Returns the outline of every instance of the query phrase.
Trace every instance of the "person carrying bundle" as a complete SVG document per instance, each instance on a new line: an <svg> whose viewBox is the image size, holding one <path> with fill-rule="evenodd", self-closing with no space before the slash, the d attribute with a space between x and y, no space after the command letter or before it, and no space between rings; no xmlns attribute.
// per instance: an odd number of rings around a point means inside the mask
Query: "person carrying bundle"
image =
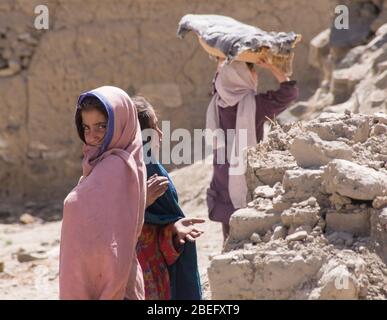
<svg viewBox="0 0 387 320"><path fill-rule="evenodd" d="M207 206L210 220L222 223L224 241L228 237L230 229L229 222L231 216L237 209L246 207L247 188L244 171L240 172L233 170L235 165L244 161L239 160L242 149L238 152L243 139L247 140L244 145L248 147L255 146L263 137L265 120L273 119L290 105L299 95L295 80L291 81L289 77L292 72L291 65L294 54L291 50L302 37L294 33L268 33L258 28L243 24L231 18L215 15L186 15L179 22L178 35L182 37L189 31L193 30L197 34L200 43L209 54L217 57L219 63L213 82L213 95L207 110L206 121L206 128L214 132L219 129L223 132L221 140L212 141L214 151L213 168L213 176L207 192ZM258 78L254 65L269 70L277 80L280 86L276 91L271 90L265 93L257 94ZM227 132L234 129L235 136L230 138ZM228 157L220 157L219 148L224 148L223 153ZM241 134L242 130L246 132L245 139Z"/></svg>

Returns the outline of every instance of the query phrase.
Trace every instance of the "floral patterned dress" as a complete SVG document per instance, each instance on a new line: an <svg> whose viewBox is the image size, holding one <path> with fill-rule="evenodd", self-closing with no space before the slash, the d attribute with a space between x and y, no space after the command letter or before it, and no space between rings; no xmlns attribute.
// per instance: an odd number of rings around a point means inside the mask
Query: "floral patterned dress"
<svg viewBox="0 0 387 320"><path fill-rule="evenodd" d="M170 300L171 298L170 282L168 270L168 266L174 264L178 258L181 251L177 251L173 243L172 224L164 226L160 225L144 224L142 231L137 244L137 256L143 272L145 291L145 300Z"/></svg>

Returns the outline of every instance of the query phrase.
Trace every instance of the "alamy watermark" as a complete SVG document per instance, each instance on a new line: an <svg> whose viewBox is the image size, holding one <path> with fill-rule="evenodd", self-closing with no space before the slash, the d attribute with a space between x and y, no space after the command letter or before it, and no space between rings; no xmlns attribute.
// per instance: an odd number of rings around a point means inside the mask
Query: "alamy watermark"
<svg viewBox="0 0 387 320"><path fill-rule="evenodd" d="M344 30L348 30L349 28L349 8L345 5L339 5L335 7L335 14L339 14L335 17L334 23L334 27L339 30L346 29Z"/></svg>
<svg viewBox="0 0 387 320"><path fill-rule="evenodd" d="M38 30L48 30L49 28L49 10L47 6L45 5L37 5L34 10L34 13L37 14L34 21L34 27Z"/></svg>
<svg viewBox="0 0 387 320"><path fill-rule="evenodd" d="M142 131L142 135L144 143L144 158L146 163L159 162L163 164L187 165L201 160L210 161L208 156L214 154L216 164L225 164L226 160L230 165L230 169L229 174L234 175L245 174L244 154L247 147L248 136L247 129L241 129L237 131L233 129L226 130L226 132L221 129L209 130L211 129L194 129L193 133L186 129L181 128L171 131L170 121L161 121L161 130L164 134L160 145L159 141L159 137L156 129L146 129ZM171 148L172 142L177 143Z"/></svg>

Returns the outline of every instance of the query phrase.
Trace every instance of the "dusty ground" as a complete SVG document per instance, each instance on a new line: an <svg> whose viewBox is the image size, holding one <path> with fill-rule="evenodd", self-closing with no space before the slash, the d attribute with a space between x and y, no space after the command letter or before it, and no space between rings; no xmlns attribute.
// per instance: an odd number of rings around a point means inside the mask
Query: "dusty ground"
<svg viewBox="0 0 387 320"><path fill-rule="evenodd" d="M7 224L0 224L0 272L2 262L4 266L4 271L0 273L0 300L5 299L58 299L58 265L61 221L43 223L39 220L26 224L17 223ZM195 164L190 167L178 170L172 173L172 177L180 194L180 199L187 216L207 218L207 212L204 195L206 186L210 178L210 165ZM220 224L208 221L201 227L206 233L197 241L198 249L198 261L205 299L211 299L207 276L207 268L209 264L209 256L219 253L222 245L222 237Z"/></svg>

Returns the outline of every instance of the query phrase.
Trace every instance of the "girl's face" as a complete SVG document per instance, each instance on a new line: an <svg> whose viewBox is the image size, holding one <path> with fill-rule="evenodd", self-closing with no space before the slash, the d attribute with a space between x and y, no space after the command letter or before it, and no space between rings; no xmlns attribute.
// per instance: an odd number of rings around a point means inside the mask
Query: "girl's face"
<svg viewBox="0 0 387 320"><path fill-rule="evenodd" d="M81 116L82 114L82 125L83 127L85 140L87 145L96 146L102 146L103 142L107 129L107 122L108 120L104 114L99 111L95 109L92 109L87 111L82 111Z"/></svg>

